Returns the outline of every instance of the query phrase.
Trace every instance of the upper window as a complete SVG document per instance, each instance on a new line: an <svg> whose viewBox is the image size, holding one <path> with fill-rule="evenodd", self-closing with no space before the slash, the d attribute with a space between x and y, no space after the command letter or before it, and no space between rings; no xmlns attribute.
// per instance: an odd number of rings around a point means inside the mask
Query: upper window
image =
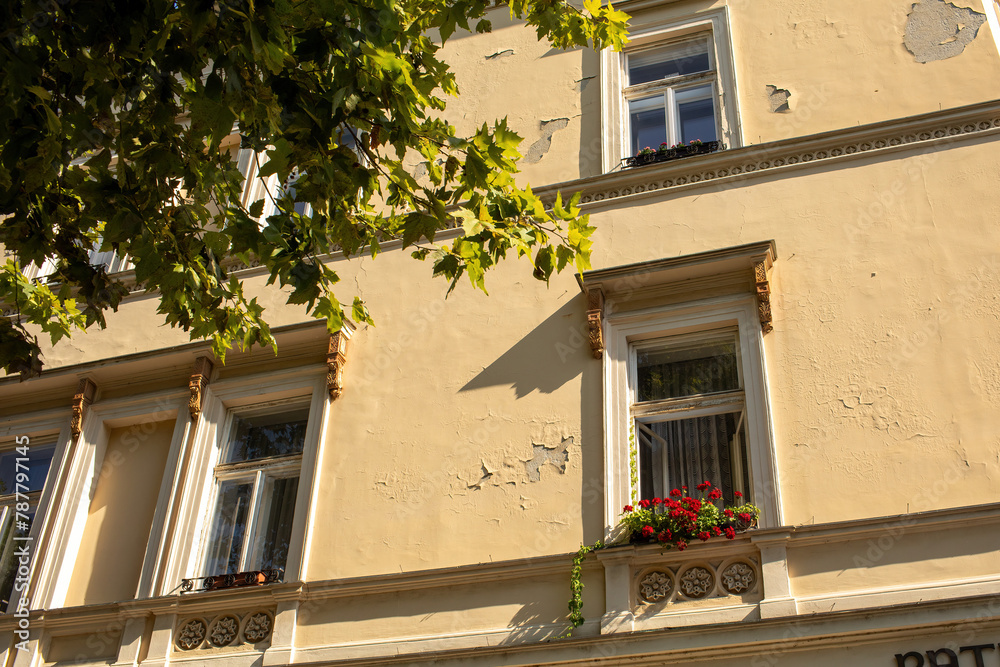
<svg viewBox="0 0 1000 667"><path fill-rule="evenodd" d="M205 575L231 574L253 570L284 569L288 557L309 411L307 406L289 406L276 411L240 412L232 415L225 444L215 470L216 499L206 552Z"/></svg>
<svg viewBox="0 0 1000 667"><path fill-rule="evenodd" d="M624 95L628 105L629 139L629 153L635 154L647 147L656 149L661 145L688 144L693 141L709 142L716 141L719 136L715 86L716 74L708 36L692 40L630 52L626 56L626 84Z"/></svg>
<svg viewBox="0 0 1000 667"><path fill-rule="evenodd" d="M645 149L656 151L678 145L702 144L693 154L714 149L720 143L732 148L741 145L738 118L736 112L736 93L726 11L725 7L697 13L690 17L673 21L648 23L631 35L631 41L625 52L617 53L608 49L602 52L601 69L604 86L602 113L603 164L605 172L618 168L624 158L633 157ZM643 25L640 14L633 17L636 25Z"/></svg>
<svg viewBox="0 0 1000 667"><path fill-rule="evenodd" d="M747 496L750 486L747 449L746 410L737 331L726 329L643 342L632 345L631 366L632 388L631 409L637 454L639 498L667 497L672 489L687 487L692 490L701 482L708 481L721 490L726 501L731 504L736 503L735 491Z"/></svg>

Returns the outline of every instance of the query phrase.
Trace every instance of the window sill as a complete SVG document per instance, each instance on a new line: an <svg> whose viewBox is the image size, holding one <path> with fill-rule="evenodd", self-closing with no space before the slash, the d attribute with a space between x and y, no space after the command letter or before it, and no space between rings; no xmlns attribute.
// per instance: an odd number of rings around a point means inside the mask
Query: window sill
<svg viewBox="0 0 1000 667"><path fill-rule="evenodd" d="M725 148L720 141L712 141L696 146L686 146L679 148L672 148L648 154L640 154L635 156L623 158L621 162L623 168L633 168L658 163L676 160L716 152Z"/></svg>

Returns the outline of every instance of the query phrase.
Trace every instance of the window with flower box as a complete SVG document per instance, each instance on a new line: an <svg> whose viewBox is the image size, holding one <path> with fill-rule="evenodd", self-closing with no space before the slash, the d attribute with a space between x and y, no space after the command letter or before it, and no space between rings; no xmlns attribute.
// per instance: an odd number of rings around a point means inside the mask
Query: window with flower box
<svg viewBox="0 0 1000 667"><path fill-rule="evenodd" d="M680 257L585 272L580 281L587 293L601 292L603 305L599 314L602 330L606 410L605 439L606 527L609 539L616 534L623 507L648 499L667 497L673 489L687 486L690 490L706 480L722 490L726 505L738 504L739 497L760 507L761 526L780 526L780 507L769 414L764 357L764 332L770 330L770 320L764 321L760 283L756 280L759 271L765 275L774 258L774 242L763 242Z"/></svg>
<svg viewBox="0 0 1000 667"><path fill-rule="evenodd" d="M642 27L632 33L629 47L621 54L608 50L602 53L602 77L605 83L602 113L605 170L609 171L623 165L632 166L714 151L723 146L733 147L741 144L735 105L735 84L728 30L727 8L720 8L673 20L643 24L641 13L635 16L634 24Z"/></svg>
<svg viewBox="0 0 1000 667"><path fill-rule="evenodd" d="M673 489L694 489L705 480L720 489L727 504L735 504L739 496L746 496L750 485L747 449L746 407L737 328L728 328L640 342L632 345L630 364L631 388L631 416L634 428L640 498L666 498Z"/></svg>

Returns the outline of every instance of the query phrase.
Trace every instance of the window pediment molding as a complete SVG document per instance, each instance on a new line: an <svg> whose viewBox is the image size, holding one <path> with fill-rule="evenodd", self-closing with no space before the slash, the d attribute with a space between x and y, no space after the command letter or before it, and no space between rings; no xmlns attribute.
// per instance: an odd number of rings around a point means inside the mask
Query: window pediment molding
<svg viewBox="0 0 1000 667"><path fill-rule="evenodd" d="M592 349L596 358L600 358L604 343L603 331L605 318L650 308L661 309L672 304L736 295L755 294L762 331L766 335L771 329L770 293L768 274L776 257L776 245L773 239L733 247L588 271L577 275L577 280L589 303L587 314Z"/></svg>

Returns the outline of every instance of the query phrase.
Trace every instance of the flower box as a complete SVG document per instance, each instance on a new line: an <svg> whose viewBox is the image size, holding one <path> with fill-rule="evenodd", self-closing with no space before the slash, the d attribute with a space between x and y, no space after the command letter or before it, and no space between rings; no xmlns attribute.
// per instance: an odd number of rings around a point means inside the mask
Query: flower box
<svg viewBox="0 0 1000 667"><path fill-rule="evenodd" d="M637 155L622 159L622 165L627 168L642 166L649 164L669 161L714 152L722 148L721 142L716 141L662 148L657 151L641 152Z"/></svg>

